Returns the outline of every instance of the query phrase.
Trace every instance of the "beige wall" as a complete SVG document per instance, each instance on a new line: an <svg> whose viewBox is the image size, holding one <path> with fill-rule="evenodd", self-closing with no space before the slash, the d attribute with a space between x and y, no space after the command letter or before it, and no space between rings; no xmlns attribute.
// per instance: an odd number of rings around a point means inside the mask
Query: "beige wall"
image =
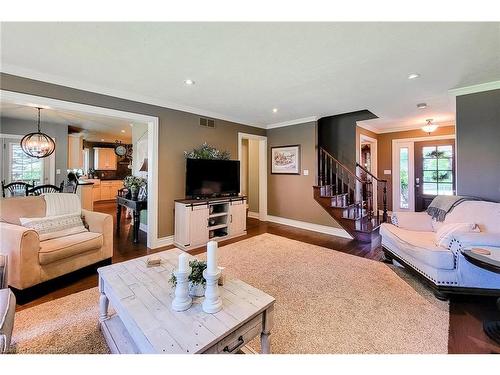
<svg viewBox="0 0 500 375"><path fill-rule="evenodd" d="M221 120L217 120L215 129L207 128L199 126L199 115L114 97L47 83L2 73L0 77L0 89L47 97L84 104L159 117L159 165L158 169L159 191L158 199L159 203L158 224L160 237L168 236L173 234L173 219L174 199L183 198L185 194L185 161L183 152L198 146L205 141L220 149L227 150L231 153L232 159L237 159L238 145L238 132L265 135L266 131L262 129Z"/></svg>
<svg viewBox="0 0 500 375"><path fill-rule="evenodd" d="M249 212L259 213L259 140L249 139L248 156L248 196Z"/></svg>
<svg viewBox="0 0 500 375"><path fill-rule="evenodd" d="M301 148L301 175L288 175L270 174L270 160L268 164L268 215L335 227L341 227L313 198L313 186L317 184L316 177L317 138L316 133L316 121L303 124L267 130L268 144L268 159L271 160L271 147L300 144ZM308 176L303 175L304 168L310 171Z"/></svg>
<svg viewBox="0 0 500 375"><path fill-rule="evenodd" d="M385 179L388 181L387 186L388 209L392 211L392 175L385 175L384 170L392 170L392 140L396 139L417 138L429 136L428 134L419 129L413 130L378 134L377 138L378 140L378 178ZM448 126L446 127L439 127L436 131L432 133L432 136L445 135L451 135L455 134L455 126Z"/></svg>

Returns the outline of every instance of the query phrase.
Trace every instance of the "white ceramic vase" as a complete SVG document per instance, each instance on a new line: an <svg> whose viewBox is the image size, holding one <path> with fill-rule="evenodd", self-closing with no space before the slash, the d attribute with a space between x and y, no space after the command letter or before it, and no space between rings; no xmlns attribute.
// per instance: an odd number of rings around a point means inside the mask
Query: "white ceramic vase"
<svg viewBox="0 0 500 375"><path fill-rule="evenodd" d="M205 286L202 284L194 284L191 282L189 282L189 295L193 297L203 297L205 293Z"/></svg>

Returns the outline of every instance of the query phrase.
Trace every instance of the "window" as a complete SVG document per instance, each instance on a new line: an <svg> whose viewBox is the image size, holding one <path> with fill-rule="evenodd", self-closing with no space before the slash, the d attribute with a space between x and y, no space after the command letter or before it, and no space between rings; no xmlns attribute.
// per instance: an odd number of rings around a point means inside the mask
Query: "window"
<svg viewBox="0 0 500 375"><path fill-rule="evenodd" d="M409 150L407 146L400 148L399 162L400 184L400 208L407 209L409 208L409 173L408 175L409 167Z"/></svg>
<svg viewBox="0 0 500 375"><path fill-rule="evenodd" d="M423 152L423 194L428 195L453 195L453 147L450 145L445 145L443 146L427 146L422 148Z"/></svg>
<svg viewBox="0 0 500 375"><path fill-rule="evenodd" d="M28 156L23 152L19 143L9 143L9 157L10 161L9 166L9 175L10 181L23 181L31 184L34 180L37 184L43 183L43 170L44 168L43 159L39 159Z"/></svg>

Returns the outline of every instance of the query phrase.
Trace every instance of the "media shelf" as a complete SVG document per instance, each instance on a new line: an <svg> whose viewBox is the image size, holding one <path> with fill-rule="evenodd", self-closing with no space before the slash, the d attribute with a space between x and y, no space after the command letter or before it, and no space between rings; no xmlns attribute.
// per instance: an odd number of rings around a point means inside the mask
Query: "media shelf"
<svg viewBox="0 0 500 375"><path fill-rule="evenodd" d="M175 201L175 227L174 244L179 247L186 250L206 245L209 240L220 240L232 238L246 234L246 208L247 198L243 196L234 197L206 199L188 199Z"/></svg>

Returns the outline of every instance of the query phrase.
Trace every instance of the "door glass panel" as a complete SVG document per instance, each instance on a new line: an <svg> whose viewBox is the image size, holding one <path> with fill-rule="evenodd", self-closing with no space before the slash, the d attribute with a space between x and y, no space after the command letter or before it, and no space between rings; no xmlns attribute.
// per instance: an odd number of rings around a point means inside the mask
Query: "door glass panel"
<svg viewBox="0 0 500 375"><path fill-rule="evenodd" d="M400 207L405 209L409 208L409 182L408 178L409 164L409 150L406 146L405 148L400 148L400 158L399 162L400 168L399 172L400 174Z"/></svg>
<svg viewBox="0 0 500 375"><path fill-rule="evenodd" d="M453 195L453 184L449 183L440 183L438 186L439 192L438 190L439 195Z"/></svg>
<svg viewBox="0 0 500 375"><path fill-rule="evenodd" d="M436 170L438 161L437 159L430 159L424 158L423 161L423 169L424 171L429 170Z"/></svg>
<svg viewBox="0 0 500 375"><path fill-rule="evenodd" d="M439 171L437 172L438 182L440 183L444 183L446 182L451 183L453 182L452 177L452 171Z"/></svg>
<svg viewBox="0 0 500 375"><path fill-rule="evenodd" d="M437 156L438 154L438 158L449 158L453 157L453 150L451 145L446 145L444 146L438 146L437 151L438 151Z"/></svg>
<svg viewBox="0 0 500 375"><path fill-rule="evenodd" d="M442 159L438 159L437 161L437 165L439 170L452 170L453 167L452 160L451 158L444 158ZM431 161L435 161L437 160L433 160ZM425 170L425 167L424 168Z"/></svg>
<svg viewBox="0 0 500 375"><path fill-rule="evenodd" d="M453 195L453 149L452 145L445 145L443 146L428 146L422 148L423 161L422 165L423 171L423 195Z"/></svg>
<svg viewBox="0 0 500 375"><path fill-rule="evenodd" d="M437 171L424 171L423 178L424 176L424 182L437 182L438 178L437 173Z"/></svg>
<svg viewBox="0 0 500 375"><path fill-rule="evenodd" d="M430 147L423 147L423 157L426 158L436 158L437 154L435 145Z"/></svg>
<svg viewBox="0 0 500 375"><path fill-rule="evenodd" d="M423 194L430 195L438 195L438 184L436 183L423 183Z"/></svg>

